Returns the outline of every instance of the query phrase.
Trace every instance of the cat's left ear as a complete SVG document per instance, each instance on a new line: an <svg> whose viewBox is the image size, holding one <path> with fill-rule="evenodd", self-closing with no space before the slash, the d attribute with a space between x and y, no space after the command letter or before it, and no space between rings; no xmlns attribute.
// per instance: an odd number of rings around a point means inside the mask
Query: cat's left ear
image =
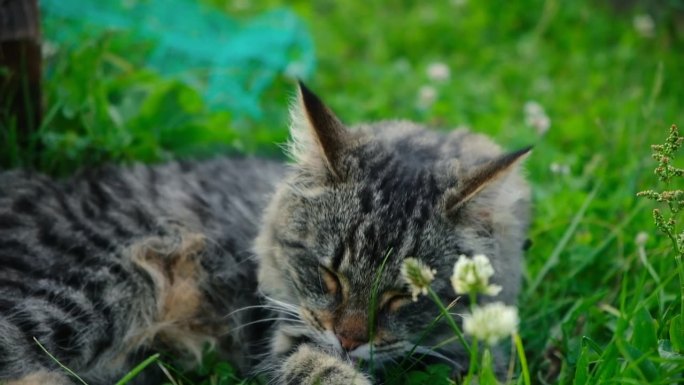
<svg viewBox="0 0 684 385"><path fill-rule="evenodd" d="M337 179L341 179L343 175L341 164L342 153L351 141L351 135L331 109L326 106L321 99L310 90L300 81L298 85L298 95L296 103L291 109L291 133L290 152L299 165L310 167L323 167Z"/></svg>
<svg viewBox="0 0 684 385"><path fill-rule="evenodd" d="M444 198L444 207L447 217L452 217L457 213L460 208L488 186L496 181L501 179L507 175L523 160L530 154L532 147L530 146L519 150L502 155L474 168L459 180L455 187L449 188L446 192Z"/></svg>

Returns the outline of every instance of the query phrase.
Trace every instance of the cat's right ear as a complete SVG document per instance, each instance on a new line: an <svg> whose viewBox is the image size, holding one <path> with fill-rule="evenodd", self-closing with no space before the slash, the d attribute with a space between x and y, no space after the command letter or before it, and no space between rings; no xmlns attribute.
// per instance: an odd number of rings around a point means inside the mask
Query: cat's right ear
<svg viewBox="0 0 684 385"><path fill-rule="evenodd" d="M455 187L448 188L443 199L443 203L445 212L448 217L454 217L461 208L475 197L483 190L490 185L506 177L523 160L530 154L533 147L529 146L513 152L501 155L475 167L460 177ZM508 193L508 198L512 198L516 194L512 191Z"/></svg>
<svg viewBox="0 0 684 385"><path fill-rule="evenodd" d="M291 138L289 146L290 153L298 164L304 167L323 168L338 180L343 178L343 171L341 167L341 159L343 151L349 144L351 135L334 113L320 99L299 80L297 100L291 107Z"/></svg>

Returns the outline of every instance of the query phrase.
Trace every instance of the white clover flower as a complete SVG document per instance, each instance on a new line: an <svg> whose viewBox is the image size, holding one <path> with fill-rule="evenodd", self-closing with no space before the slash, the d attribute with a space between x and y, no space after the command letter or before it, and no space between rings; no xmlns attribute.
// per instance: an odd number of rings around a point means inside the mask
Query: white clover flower
<svg viewBox="0 0 684 385"><path fill-rule="evenodd" d="M523 109L526 117L531 117L541 115L545 115L545 111L544 109L538 102L534 101L528 101L524 104Z"/></svg>
<svg viewBox="0 0 684 385"><path fill-rule="evenodd" d="M545 115L540 115L530 119L528 124L535 129L538 135L544 135L549 129L551 125L551 122L549 117Z"/></svg>
<svg viewBox="0 0 684 385"><path fill-rule="evenodd" d="M450 79L450 69L446 63L440 62L435 62L430 64L427 68L427 75L430 80L437 82L444 82Z"/></svg>
<svg viewBox="0 0 684 385"><path fill-rule="evenodd" d="M568 175L570 172L570 168L569 166L565 164L561 164L554 162L552 162L549 167L550 171L555 174L564 175Z"/></svg>
<svg viewBox="0 0 684 385"><path fill-rule="evenodd" d="M525 116L525 121L527 125L533 127L536 131L538 135L542 135L546 133L549 129L551 125L551 120L547 115L543 107L538 103L534 101L529 101L525 103L523 108Z"/></svg>
<svg viewBox="0 0 684 385"><path fill-rule="evenodd" d="M633 25L638 34L643 37L650 38L655 36L655 23L653 19L650 15L646 14L638 14L640 15L635 15L633 21Z"/></svg>
<svg viewBox="0 0 684 385"><path fill-rule="evenodd" d="M462 254L454 265L454 271L451 280L452 285L456 294L482 293L488 295L495 296L502 290L501 286L489 284L489 280L494 274L494 270L488 258L485 255L479 254L470 259Z"/></svg>
<svg viewBox="0 0 684 385"><path fill-rule="evenodd" d="M463 329L465 334L470 335L486 343L491 346L500 340L511 335L517 331L519 321L517 308L512 306L508 306L500 302L496 302L487 304L483 306L474 308L471 314L464 315L463 320Z"/></svg>
<svg viewBox="0 0 684 385"><path fill-rule="evenodd" d="M413 258L406 258L403 263L401 269L401 276L411 289L412 293L413 301L417 301L418 295L426 295L428 292L428 287L434 278L436 271L417 259Z"/></svg>
<svg viewBox="0 0 684 385"><path fill-rule="evenodd" d="M428 85L424 85L419 89L418 102L418 107L425 109L429 108L436 100L438 95L435 87Z"/></svg>

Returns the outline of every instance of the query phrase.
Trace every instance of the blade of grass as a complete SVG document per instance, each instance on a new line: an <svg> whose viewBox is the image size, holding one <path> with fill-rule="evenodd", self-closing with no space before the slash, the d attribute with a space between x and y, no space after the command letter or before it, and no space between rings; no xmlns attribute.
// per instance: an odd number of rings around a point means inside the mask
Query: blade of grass
<svg viewBox="0 0 684 385"><path fill-rule="evenodd" d="M385 256L375 277L374 281L372 285L370 309L369 310L368 328L369 332L369 341L373 341L374 337L376 320L378 288L380 281L382 275L388 258L393 250L391 248L387 251ZM374 347L372 343L370 345L370 368L371 374L374 370Z"/></svg>
<svg viewBox="0 0 684 385"><path fill-rule="evenodd" d="M585 200L561 239L554 249L544 265L528 288L526 295L530 295L531 293L535 292L541 282L552 268L558 264L560 260L560 255L564 250L585 214L587 209L596 196L597 193L600 186L599 182L592 190Z"/></svg>
<svg viewBox="0 0 684 385"><path fill-rule="evenodd" d="M531 383L527 362L523 346L522 341L518 333L514 333L513 336L514 343L517 351L521 366L521 370L524 382L525 385L530 385Z"/></svg>
<svg viewBox="0 0 684 385"><path fill-rule="evenodd" d="M118 381L115 385L125 385L138 375L143 370L151 364L155 362L159 359L160 355L158 352L145 360L139 364Z"/></svg>
<svg viewBox="0 0 684 385"><path fill-rule="evenodd" d="M54 361L62 368L66 371L72 376L79 380L82 384L87 385L89 385L83 379L70 369L66 366L64 365L55 357L38 341L36 337L33 337L33 339L40 348L44 352Z"/></svg>
<svg viewBox="0 0 684 385"><path fill-rule="evenodd" d="M441 312L444 316L448 324L452 330L456 335L461 343L468 353L469 356L472 353L470 347L466 341L460 329L455 322L453 318L436 293L431 289L433 288L428 287L428 293L430 297L433 301L438 307Z"/></svg>
<svg viewBox="0 0 684 385"><path fill-rule="evenodd" d="M646 201L640 201L637 204L622 222L615 227L599 246L598 246L579 263L569 274L569 276L576 276L593 262L596 257L621 233L628 224L630 224L646 205Z"/></svg>
<svg viewBox="0 0 684 385"><path fill-rule="evenodd" d="M424 339L441 320L444 314L440 313L431 322L421 333L420 337L415 342L412 347L404 356L397 366L403 367L407 359L413 355ZM388 383L395 383L397 377L406 374L424 358L428 354L424 353L422 355L412 362L402 370L392 374L389 379ZM458 338L455 336L449 338L434 346L432 346L432 349L436 349L448 344L456 341ZM456 303L458 299L446 306L447 310L452 308Z"/></svg>

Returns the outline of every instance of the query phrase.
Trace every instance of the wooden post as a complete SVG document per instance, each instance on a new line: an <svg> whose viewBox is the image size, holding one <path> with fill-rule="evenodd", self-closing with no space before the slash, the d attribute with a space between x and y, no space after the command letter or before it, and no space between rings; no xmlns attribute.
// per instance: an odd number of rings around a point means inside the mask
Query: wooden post
<svg viewBox="0 0 684 385"><path fill-rule="evenodd" d="M39 127L42 117L41 86L41 69L40 18L38 4L38 0L0 0L0 130L7 130L15 123L20 144L25 144L30 134Z"/></svg>

